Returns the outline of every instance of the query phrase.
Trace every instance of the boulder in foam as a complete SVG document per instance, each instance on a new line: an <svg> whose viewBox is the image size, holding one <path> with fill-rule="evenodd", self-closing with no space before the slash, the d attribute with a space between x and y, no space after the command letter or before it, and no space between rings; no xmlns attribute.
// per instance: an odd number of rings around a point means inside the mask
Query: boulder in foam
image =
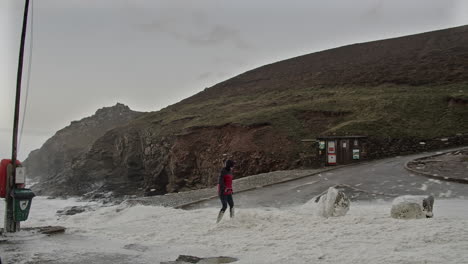
<svg viewBox="0 0 468 264"><path fill-rule="evenodd" d="M433 216L433 211L434 197L430 195L428 196L404 195L405 196L400 196L394 199L391 210L391 217L399 219L409 219L432 218Z"/></svg>
<svg viewBox="0 0 468 264"><path fill-rule="evenodd" d="M333 217L344 216L348 211L350 207L350 201L344 192L337 189L331 186L327 191L318 196L315 201L318 203L318 215L325 217Z"/></svg>

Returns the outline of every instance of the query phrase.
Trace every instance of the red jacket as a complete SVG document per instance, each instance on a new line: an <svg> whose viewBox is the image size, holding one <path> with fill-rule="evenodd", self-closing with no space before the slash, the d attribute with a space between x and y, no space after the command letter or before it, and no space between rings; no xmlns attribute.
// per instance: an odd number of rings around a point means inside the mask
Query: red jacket
<svg viewBox="0 0 468 264"><path fill-rule="evenodd" d="M231 195L233 192L232 182L233 180L233 176L231 172L232 171L228 171L225 169L223 169L221 173L219 178L218 189L218 193L220 194L227 195Z"/></svg>
<svg viewBox="0 0 468 264"><path fill-rule="evenodd" d="M232 182L233 180L233 175L231 174L227 174L223 176L225 188L224 189L224 195L231 195L233 192Z"/></svg>

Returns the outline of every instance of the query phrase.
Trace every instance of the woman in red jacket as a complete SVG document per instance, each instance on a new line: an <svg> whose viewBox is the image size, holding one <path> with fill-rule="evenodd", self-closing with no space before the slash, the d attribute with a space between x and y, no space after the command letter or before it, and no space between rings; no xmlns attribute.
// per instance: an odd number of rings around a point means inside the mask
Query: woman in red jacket
<svg viewBox="0 0 468 264"><path fill-rule="evenodd" d="M221 220L227 207L227 204L229 204L230 210L230 217L233 218L234 216L234 204L232 196L233 192L232 183L233 177L232 173L232 169L236 163L231 160L227 160L224 167L221 171L218 181L218 192L222 205L222 207L218 215L217 220L217 224Z"/></svg>

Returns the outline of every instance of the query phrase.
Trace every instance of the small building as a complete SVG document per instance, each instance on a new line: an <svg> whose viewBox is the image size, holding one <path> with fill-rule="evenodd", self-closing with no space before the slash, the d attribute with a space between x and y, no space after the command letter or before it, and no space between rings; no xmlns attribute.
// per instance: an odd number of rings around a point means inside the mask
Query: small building
<svg viewBox="0 0 468 264"><path fill-rule="evenodd" d="M366 136L325 136L321 137L317 137L318 149L318 157L324 161L326 165L340 165L352 163L357 162L361 160L366 158L367 151L366 148Z"/></svg>

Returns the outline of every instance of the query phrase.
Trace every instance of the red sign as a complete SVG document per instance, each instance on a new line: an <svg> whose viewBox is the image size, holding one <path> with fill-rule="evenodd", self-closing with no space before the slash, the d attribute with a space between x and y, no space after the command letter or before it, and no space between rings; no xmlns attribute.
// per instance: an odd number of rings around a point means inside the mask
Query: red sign
<svg viewBox="0 0 468 264"><path fill-rule="evenodd" d="M10 163L11 165L11 159L2 159L0 163L0 198L5 198L6 196L7 178L7 168ZM18 165L22 164L17 160L16 159L16 164Z"/></svg>

